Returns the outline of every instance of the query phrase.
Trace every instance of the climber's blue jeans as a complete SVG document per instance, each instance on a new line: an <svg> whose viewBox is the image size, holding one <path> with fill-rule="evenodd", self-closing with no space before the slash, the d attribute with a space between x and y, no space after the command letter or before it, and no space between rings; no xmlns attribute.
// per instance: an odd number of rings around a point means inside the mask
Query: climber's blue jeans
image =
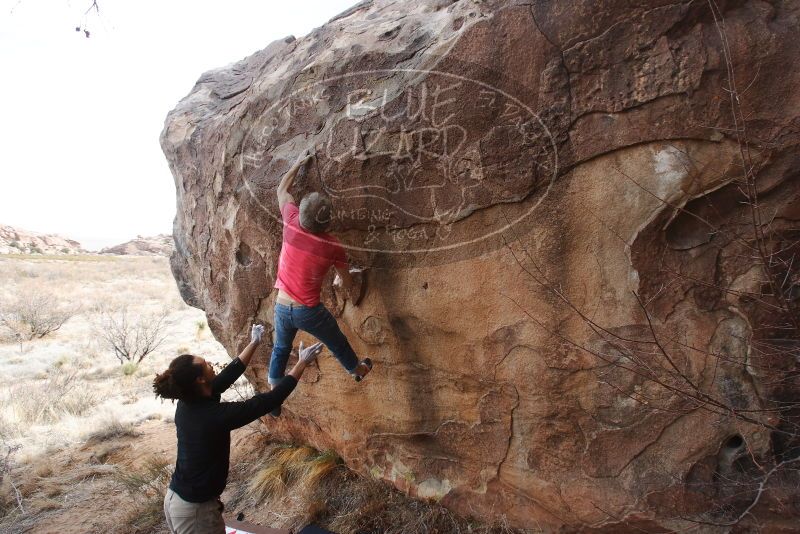
<svg viewBox="0 0 800 534"><path fill-rule="evenodd" d="M298 330L302 330L314 336L324 344L348 372L354 372L358 364L358 359L347 339L339 328L335 319L322 303L312 307L297 305L285 305L276 303L274 313L274 341L269 370L268 380L271 385L278 383L284 375L294 339Z"/></svg>

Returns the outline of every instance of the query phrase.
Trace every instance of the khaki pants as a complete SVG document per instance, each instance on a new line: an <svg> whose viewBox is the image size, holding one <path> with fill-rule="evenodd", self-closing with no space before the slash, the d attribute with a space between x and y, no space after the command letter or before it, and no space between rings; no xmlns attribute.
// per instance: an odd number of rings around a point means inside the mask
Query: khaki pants
<svg viewBox="0 0 800 534"><path fill-rule="evenodd" d="M171 533L176 534L225 534L226 529L222 515L224 507L222 503L218 498L201 503L192 503L184 500L169 488L164 498L164 509L167 525Z"/></svg>

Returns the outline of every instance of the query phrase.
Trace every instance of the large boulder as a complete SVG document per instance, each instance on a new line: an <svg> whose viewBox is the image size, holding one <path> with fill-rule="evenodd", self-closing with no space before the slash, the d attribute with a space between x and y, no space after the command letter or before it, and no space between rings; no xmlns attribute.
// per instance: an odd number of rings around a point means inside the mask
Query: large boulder
<svg viewBox="0 0 800 534"><path fill-rule="evenodd" d="M160 140L174 176L177 198L172 268L185 302L205 310L211 330L233 356L246 345L251 322L271 324L281 225L274 188L300 151L312 147L317 157L296 183L295 198L315 189L326 191L334 202L334 225L353 263L366 268L364 295L357 307L326 283L322 295L359 355L373 357L375 371L357 384L328 355L290 398L280 420L267 423L277 435L336 450L352 468L391 483L414 496L437 499L459 512L523 527L553 530L659 531L751 519L773 520L799 511L776 505L758 484L776 481L797 435L777 407L797 407L796 345L798 264L786 260L797 251L800 173L800 4L788 1L645 2L424 0L362 2L299 40L289 36L236 63L204 74L168 117ZM270 346L264 346L248 376L262 390Z"/></svg>

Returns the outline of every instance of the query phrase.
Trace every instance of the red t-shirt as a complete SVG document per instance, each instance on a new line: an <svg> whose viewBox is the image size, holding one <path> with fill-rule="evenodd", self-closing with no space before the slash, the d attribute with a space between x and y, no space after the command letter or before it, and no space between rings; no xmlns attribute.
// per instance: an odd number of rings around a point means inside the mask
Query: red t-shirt
<svg viewBox="0 0 800 534"><path fill-rule="evenodd" d="M327 233L314 234L306 231L299 225L299 209L294 203L286 203L281 210L284 227L282 247L279 260L275 287L283 290L296 301L307 306L314 306L319 303L321 286L326 273L332 265L343 268L348 267L345 252L338 239Z"/></svg>

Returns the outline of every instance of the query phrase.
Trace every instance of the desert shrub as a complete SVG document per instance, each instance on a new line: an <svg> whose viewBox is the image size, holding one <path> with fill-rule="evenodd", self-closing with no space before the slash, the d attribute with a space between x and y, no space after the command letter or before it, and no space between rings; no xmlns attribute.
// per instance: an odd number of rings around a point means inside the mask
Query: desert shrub
<svg viewBox="0 0 800 534"><path fill-rule="evenodd" d="M131 376L136 372L138 368L138 364L134 362L130 361L123 364L122 363L121 370L124 376Z"/></svg>
<svg viewBox="0 0 800 534"><path fill-rule="evenodd" d="M15 301L5 305L0 313L0 325L14 337L18 339L29 340L44 337L58 330L72 317L78 312L78 308L65 306L52 295L40 292L33 292L19 296Z"/></svg>
<svg viewBox="0 0 800 534"><path fill-rule="evenodd" d="M95 324L95 330L97 335L114 354L121 363L131 362L139 363L149 354L156 350L166 338L167 311L163 310L159 313L131 318L126 307L117 312L113 312L101 307L98 312L99 317Z"/></svg>
<svg viewBox="0 0 800 534"><path fill-rule="evenodd" d="M118 486L130 496L134 507L122 520L126 532L134 534L154 531L164 521L163 508L163 501L171 476L171 465L163 456L151 456L141 465L135 468L118 471L113 477Z"/></svg>
<svg viewBox="0 0 800 534"><path fill-rule="evenodd" d="M39 247L34 245L30 247L30 251L31 253L40 254L44 254L43 250Z"/></svg>
<svg viewBox="0 0 800 534"><path fill-rule="evenodd" d="M96 394L82 386L81 381L76 371L65 372L58 368L52 368L44 380L28 383L17 384L10 386L7 397L8 406L15 415L18 422L25 424L35 424L52 423L62 419L65 415L80 416L84 415L92 408L98 404L99 400Z"/></svg>
<svg viewBox="0 0 800 534"><path fill-rule="evenodd" d="M10 446L3 439L0 443L0 518L3 518L16 508L24 513L24 509L22 500L22 496L17 486L11 478L11 473L13 466L13 456L20 447L19 445Z"/></svg>

